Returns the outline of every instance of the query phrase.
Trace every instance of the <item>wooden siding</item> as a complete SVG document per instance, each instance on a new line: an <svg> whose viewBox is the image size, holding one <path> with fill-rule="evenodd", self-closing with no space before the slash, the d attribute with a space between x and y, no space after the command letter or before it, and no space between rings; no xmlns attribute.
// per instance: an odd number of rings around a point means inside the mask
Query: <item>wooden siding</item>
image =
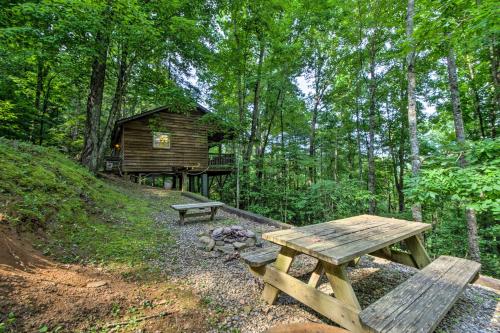
<svg viewBox="0 0 500 333"><path fill-rule="evenodd" d="M152 116L145 117L127 122L122 125L123 145L123 172L169 172L176 168L184 168L188 167L193 170L200 171L208 168L208 154L207 127L199 121L203 113L197 111L187 114L181 114L165 111L156 113L161 117L162 125L171 136L171 149L159 149L153 148L153 137L152 132L149 126L149 120Z"/></svg>

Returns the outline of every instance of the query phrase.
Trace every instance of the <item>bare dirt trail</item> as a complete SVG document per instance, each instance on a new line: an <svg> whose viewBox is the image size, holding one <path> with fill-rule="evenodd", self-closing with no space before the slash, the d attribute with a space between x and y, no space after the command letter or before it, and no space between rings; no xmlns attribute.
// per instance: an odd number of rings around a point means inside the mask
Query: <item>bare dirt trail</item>
<svg viewBox="0 0 500 333"><path fill-rule="evenodd" d="M129 282L119 275L106 272L98 268L78 265L61 265L46 258L30 246L29 241L24 240L4 226L0 226L0 323L4 322L6 332L70 332L105 331L122 332L142 330L146 332L206 332L206 310L187 288L162 282L149 281Z"/></svg>

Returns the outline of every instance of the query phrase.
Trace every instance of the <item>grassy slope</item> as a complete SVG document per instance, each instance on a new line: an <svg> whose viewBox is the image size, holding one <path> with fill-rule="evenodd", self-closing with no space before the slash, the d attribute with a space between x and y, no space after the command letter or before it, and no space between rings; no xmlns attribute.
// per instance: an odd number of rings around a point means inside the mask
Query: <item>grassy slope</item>
<svg viewBox="0 0 500 333"><path fill-rule="evenodd" d="M133 186L124 187L98 179L85 169L56 150L15 141L0 139L0 222L13 225L22 230L44 231L46 237L38 244L45 253L55 255L62 261L71 262L101 262L123 264L138 267L158 257L161 251L173 243L167 229L155 226L153 216L154 211L158 211L160 203L142 194Z"/></svg>

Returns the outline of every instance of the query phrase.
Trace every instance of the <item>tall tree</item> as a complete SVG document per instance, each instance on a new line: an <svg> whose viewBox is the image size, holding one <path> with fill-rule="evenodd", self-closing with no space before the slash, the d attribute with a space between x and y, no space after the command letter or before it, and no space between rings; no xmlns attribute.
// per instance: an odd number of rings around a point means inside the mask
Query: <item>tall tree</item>
<svg viewBox="0 0 500 333"><path fill-rule="evenodd" d="M421 163L420 158L419 146L417 130L416 89L415 66L415 48L413 38L414 23L415 7L414 0L408 0L406 20L406 37L409 42L409 46L410 48L406 58L408 93L408 113L409 135L411 157L412 177L418 177ZM422 209L420 203L414 203L412 206L412 216L415 221L422 222Z"/></svg>
<svg viewBox="0 0 500 333"><path fill-rule="evenodd" d="M102 14L102 20L101 27L97 32L95 38L95 54L92 61L91 77L89 87L89 91L87 99L86 116L86 121L83 150L81 156L81 163L89 168L93 172L97 171L98 166L99 152L100 126L105 81L106 77L106 70L110 37L110 33L107 29L111 23L112 13L111 3L109 1Z"/></svg>
<svg viewBox="0 0 500 333"><path fill-rule="evenodd" d="M454 49L450 45L447 55L447 67L450 93L453 116L455 128L456 139L459 145L463 147L465 142L465 131L463 121L458 85L457 66L456 67L455 53ZM468 232L468 241L470 257L474 260L480 262L480 254L477 223L475 210L471 208L466 208L466 216ZM466 167L467 162L464 155L462 153L459 157L459 163L462 168Z"/></svg>

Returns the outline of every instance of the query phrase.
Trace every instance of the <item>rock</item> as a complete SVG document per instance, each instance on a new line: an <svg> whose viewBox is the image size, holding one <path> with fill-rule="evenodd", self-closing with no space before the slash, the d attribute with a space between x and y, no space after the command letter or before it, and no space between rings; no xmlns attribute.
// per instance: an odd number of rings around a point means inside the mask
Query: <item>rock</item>
<svg viewBox="0 0 500 333"><path fill-rule="evenodd" d="M235 225L230 228L233 230L243 230L243 227L238 225Z"/></svg>
<svg viewBox="0 0 500 333"><path fill-rule="evenodd" d="M213 240L209 237L207 236L203 236L199 238L199 242L206 244L208 244Z"/></svg>
<svg viewBox="0 0 500 333"><path fill-rule="evenodd" d="M248 305L243 307L243 312L246 314L250 314L251 310L252 312L252 307Z"/></svg>
<svg viewBox="0 0 500 333"><path fill-rule="evenodd" d="M233 245L235 249L240 250L241 250L247 247L248 245L246 243L238 242L234 242Z"/></svg>
<svg viewBox="0 0 500 333"><path fill-rule="evenodd" d="M217 227L214 231L213 229L212 236L212 237L216 237L220 235L222 235L224 228L220 227L218 229Z"/></svg>
<svg viewBox="0 0 500 333"><path fill-rule="evenodd" d="M229 227L224 227L223 229L223 233L226 234L230 234L231 232L231 228Z"/></svg>
<svg viewBox="0 0 500 333"><path fill-rule="evenodd" d="M245 242L245 244L249 247L255 246L256 242L257 241L253 238L247 238Z"/></svg>
<svg viewBox="0 0 500 333"><path fill-rule="evenodd" d="M215 241L212 239L211 238L209 242L206 246L205 250L208 251L212 251L214 249L215 245Z"/></svg>
<svg viewBox="0 0 500 333"><path fill-rule="evenodd" d="M105 281L97 281L95 282L91 282L87 283L86 287L89 288L97 288L107 285L107 282Z"/></svg>
<svg viewBox="0 0 500 333"><path fill-rule="evenodd" d="M215 243L216 246L224 246L225 244L226 243L222 240L216 240Z"/></svg>
<svg viewBox="0 0 500 333"><path fill-rule="evenodd" d="M229 244L227 244L223 246L218 249L223 252L228 254L232 254L234 251L234 246Z"/></svg>
<svg viewBox="0 0 500 333"><path fill-rule="evenodd" d="M205 243L200 241L198 242L197 242L195 246L196 246L197 249L203 250L207 247L207 243Z"/></svg>
<svg viewBox="0 0 500 333"><path fill-rule="evenodd" d="M200 232L196 235L199 237L206 236L210 236L208 235L210 234L205 231L201 232Z"/></svg>
<svg viewBox="0 0 500 333"><path fill-rule="evenodd" d="M223 240L227 243L233 243L238 239L231 237L227 237Z"/></svg>
<svg viewBox="0 0 500 333"><path fill-rule="evenodd" d="M245 232L245 236L251 238L255 238L256 236L256 234L254 232L250 230L246 230Z"/></svg>

